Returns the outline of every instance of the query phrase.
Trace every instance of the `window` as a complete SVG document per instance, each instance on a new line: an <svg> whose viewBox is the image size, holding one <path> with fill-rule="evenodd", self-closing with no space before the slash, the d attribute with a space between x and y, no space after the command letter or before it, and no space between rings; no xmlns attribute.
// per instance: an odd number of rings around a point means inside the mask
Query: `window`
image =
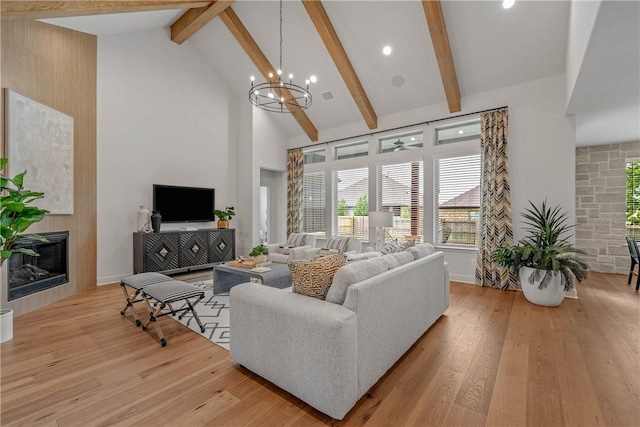
<svg viewBox="0 0 640 427"><path fill-rule="evenodd" d="M481 159L480 154L439 159L434 160L435 181L434 183L435 199L439 203L435 213L436 236L438 244L447 244L473 247L477 245L478 220L481 197Z"/></svg>
<svg viewBox="0 0 640 427"><path fill-rule="evenodd" d="M337 171L337 197L336 201L337 233L338 236L355 236L359 238L368 239L368 215L369 209L368 194L369 190L368 175L368 167L362 168Z"/></svg>
<svg viewBox="0 0 640 427"><path fill-rule="evenodd" d="M628 159L626 163L626 236L636 239L640 239L640 159Z"/></svg>
<svg viewBox="0 0 640 427"><path fill-rule="evenodd" d="M303 157L304 164L310 164L324 162L325 160L325 148L318 149L304 150Z"/></svg>
<svg viewBox="0 0 640 427"><path fill-rule="evenodd" d="M325 238L325 229L326 225L325 216L325 172L316 172L314 173L307 173L303 175L302 208L302 219L301 232L313 234L321 238Z"/></svg>
<svg viewBox="0 0 640 427"><path fill-rule="evenodd" d="M369 143L366 141L362 142L358 142L339 146L335 147L335 159L342 159L355 157L366 156L368 155L368 149Z"/></svg>
<svg viewBox="0 0 640 427"><path fill-rule="evenodd" d="M411 240L420 242L423 238L423 220L424 178L422 161L404 163L378 167L378 210L393 212L393 227L387 230L392 238L400 241Z"/></svg>
<svg viewBox="0 0 640 427"><path fill-rule="evenodd" d="M436 128L435 144L438 145L473 140L475 139L479 140L481 131L480 126L480 119L475 119L475 120L447 125Z"/></svg>
<svg viewBox="0 0 640 427"><path fill-rule="evenodd" d="M379 142L378 152L382 153L404 151L408 151L416 148L423 147L423 133L418 133L380 139Z"/></svg>

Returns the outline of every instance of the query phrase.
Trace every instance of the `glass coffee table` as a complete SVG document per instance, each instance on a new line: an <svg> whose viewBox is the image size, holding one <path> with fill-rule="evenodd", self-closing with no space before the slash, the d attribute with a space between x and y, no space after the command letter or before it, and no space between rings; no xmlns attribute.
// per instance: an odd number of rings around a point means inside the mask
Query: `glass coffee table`
<svg viewBox="0 0 640 427"><path fill-rule="evenodd" d="M272 270L265 272L256 272L248 268L232 267L226 264L219 264L214 267L213 277L214 281L214 294L227 293L235 285L252 281L258 281L264 285L282 289L292 286L291 278L288 266L284 264L271 263L268 267Z"/></svg>

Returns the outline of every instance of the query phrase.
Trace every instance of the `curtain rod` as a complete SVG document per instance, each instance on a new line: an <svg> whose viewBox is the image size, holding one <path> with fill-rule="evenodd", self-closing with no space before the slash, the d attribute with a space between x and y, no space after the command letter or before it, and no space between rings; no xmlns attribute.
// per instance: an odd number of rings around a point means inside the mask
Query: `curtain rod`
<svg viewBox="0 0 640 427"><path fill-rule="evenodd" d="M441 118L417 123L406 125L388 129L375 131L354 136L336 139L324 142L309 144L304 146L296 147L302 149L310 147L318 146L323 144L327 145L331 143L347 140L368 136L372 136L376 134L388 132L402 129L420 125L427 125L433 123L467 116L474 115L496 110L503 109L507 109L509 106L501 106L503 107L492 108L479 111L462 114L454 116Z"/></svg>

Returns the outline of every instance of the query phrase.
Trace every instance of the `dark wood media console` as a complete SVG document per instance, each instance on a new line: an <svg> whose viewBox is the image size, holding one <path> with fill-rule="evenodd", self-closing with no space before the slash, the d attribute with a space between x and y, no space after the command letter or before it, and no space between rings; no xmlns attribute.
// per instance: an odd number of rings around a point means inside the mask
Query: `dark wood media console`
<svg viewBox="0 0 640 427"><path fill-rule="evenodd" d="M134 273L153 272L174 273L209 268L218 263L235 260L235 229L200 229L192 231L167 231L156 233L143 233L137 232L133 233L134 251Z"/></svg>

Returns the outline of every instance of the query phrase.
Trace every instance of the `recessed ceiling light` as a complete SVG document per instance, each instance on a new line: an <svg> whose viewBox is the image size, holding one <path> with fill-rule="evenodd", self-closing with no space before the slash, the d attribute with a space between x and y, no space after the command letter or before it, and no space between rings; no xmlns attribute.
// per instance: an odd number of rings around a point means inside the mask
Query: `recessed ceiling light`
<svg viewBox="0 0 640 427"><path fill-rule="evenodd" d="M463 130L459 130L458 133L459 134L461 135L465 132Z"/></svg>
<svg viewBox="0 0 640 427"><path fill-rule="evenodd" d="M313 76L309 76L311 77L309 78L312 83L316 83L317 81L317 77L315 75L311 75Z"/></svg>
<svg viewBox="0 0 640 427"><path fill-rule="evenodd" d="M415 141L415 137L411 137L411 139L410 137L411 141Z"/></svg>
<svg viewBox="0 0 640 427"><path fill-rule="evenodd" d="M390 46L385 46L383 49L383 54L388 56L389 55L391 54L392 50Z"/></svg>
<svg viewBox="0 0 640 427"><path fill-rule="evenodd" d="M503 0L503 8L508 9L509 9L515 4L515 0Z"/></svg>

